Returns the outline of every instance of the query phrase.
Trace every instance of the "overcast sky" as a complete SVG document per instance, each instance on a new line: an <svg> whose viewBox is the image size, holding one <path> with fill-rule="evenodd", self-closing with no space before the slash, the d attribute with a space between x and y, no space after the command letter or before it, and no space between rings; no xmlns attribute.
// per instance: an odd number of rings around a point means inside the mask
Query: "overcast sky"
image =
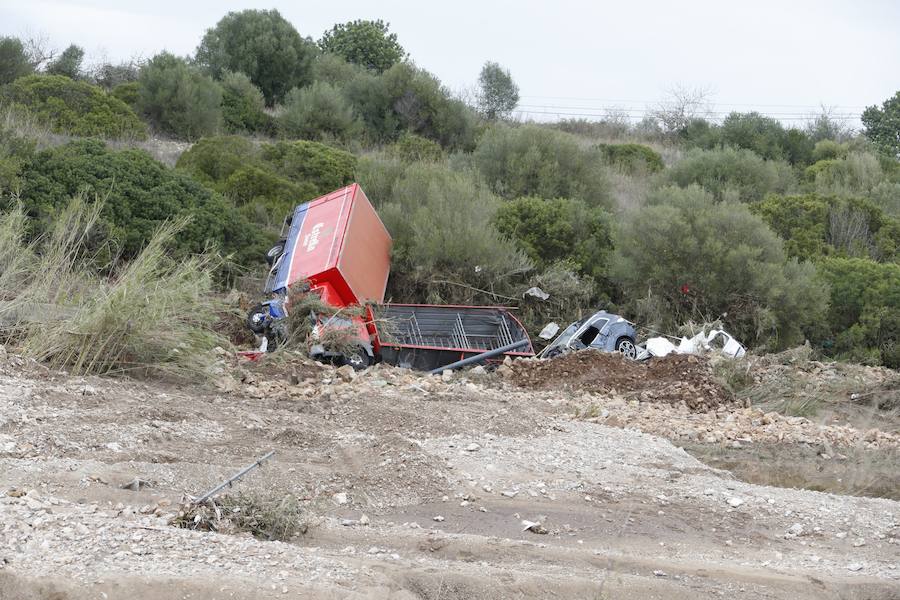
<svg viewBox="0 0 900 600"><path fill-rule="evenodd" d="M716 113L755 109L797 124L820 105L836 108L837 112L857 115L866 105L879 104L900 89L900 0L759 0L732 2L726 0L536 1L453 0L444 2L412 1L226 1L0 0L0 35L44 34L59 49L73 42L85 48L90 58L126 59L136 55L148 57L163 49L182 55L191 54L205 31L228 11L249 8L277 8L303 35L318 39L332 24L355 19L385 19L416 63L434 73L454 91L473 84L484 61L493 59L509 69L522 90L521 109L537 119L545 112L574 116L601 113L604 107L620 107L637 117L676 84L710 89Z"/></svg>

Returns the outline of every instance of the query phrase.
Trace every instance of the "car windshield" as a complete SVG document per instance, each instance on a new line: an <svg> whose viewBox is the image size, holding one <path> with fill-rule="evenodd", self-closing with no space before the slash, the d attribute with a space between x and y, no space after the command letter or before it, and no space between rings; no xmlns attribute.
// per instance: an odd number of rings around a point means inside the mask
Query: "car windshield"
<svg viewBox="0 0 900 600"><path fill-rule="evenodd" d="M588 321L588 318L584 318L568 326L557 338L553 343L554 346L561 345L565 345L572 337L578 329Z"/></svg>

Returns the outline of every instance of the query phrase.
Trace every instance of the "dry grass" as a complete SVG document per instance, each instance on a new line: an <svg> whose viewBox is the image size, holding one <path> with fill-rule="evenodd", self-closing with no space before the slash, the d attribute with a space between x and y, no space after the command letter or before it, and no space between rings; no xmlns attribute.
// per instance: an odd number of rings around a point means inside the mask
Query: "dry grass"
<svg viewBox="0 0 900 600"><path fill-rule="evenodd" d="M234 533L249 532L257 538L263 540L289 541L307 532L309 525L305 519L299 500L295 496L287 494L238 493L231 495L226 495L211 499L201 505L185 504L172 524L177 527L195 530L215 531L222 533Z"/></svg>
<svg viewBox="0 0 900 600"><path fill-rule="evenodd" d="M97 269L93 257L85 251L102 207L102 202L87 203L81 198L75 198L57 219L49 237L26 245L20 231L25 218L19 207L0 217L0 263L4 268L0 281L0 335L20 346L19 350L56 368L79 374L101 374L135 372L193 379L209 374L214 358L212 348L229 343L211 328L217 312L222 310L214 288L213 275L221 262L213 255L197 255L178 262L168 256L166 248L185 223L169 223L160 228L137 257L110 276L101 275L107 268Z"/></svg>

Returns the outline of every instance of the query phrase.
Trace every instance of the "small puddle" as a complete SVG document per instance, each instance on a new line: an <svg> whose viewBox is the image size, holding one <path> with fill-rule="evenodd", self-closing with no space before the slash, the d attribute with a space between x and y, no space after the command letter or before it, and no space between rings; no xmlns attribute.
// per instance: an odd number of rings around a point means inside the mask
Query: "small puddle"
<svg viewBox="0 0 900 600"><path fill-rule="evenodd" d="M846 495L887 498L900 501L900 450L875 450L843 449L839 452L833 450L824 457L822 448L793 445L745 445L740 448L730 448L707 444L688 444L683 446L685 451L709 466L730 471L740 480L750 483L784 488L803 489Z"/></svg>

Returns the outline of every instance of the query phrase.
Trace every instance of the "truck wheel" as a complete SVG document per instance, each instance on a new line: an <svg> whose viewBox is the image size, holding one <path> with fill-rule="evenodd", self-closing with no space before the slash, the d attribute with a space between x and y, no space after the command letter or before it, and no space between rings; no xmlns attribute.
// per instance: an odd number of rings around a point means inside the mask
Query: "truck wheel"
<svg viewBox="0 0 900 600"><path fill-rule="evenodd" d="M284 251L285 247L285 242L280 240L277 244L270 248L266 254L266 260L269 265L272 265Z"/></svg>
<svg viewBox="0 0 900 600"><path fill-rule="evenodd" d="M618 339L615 347L617 352L621 353L626 359L634 360L638 353L633 339L626 337Z"/></svg>
<svg viewBox="0 0 900 600"><path fill-rule="evenodd" d="M366 350L361 346L357 346L343 354L343 360L344 364L349 365L355 370L360 371L366 369L371 365L372 359Z"/></svg>
<svg viewBox="0 0 900 600"><path fill-rule="evenodd" d="M266 309L262 304L258 304L249 311L247 318L247 325L252 332L256 334L264 334L266 327L266 323L268 319L268 313Z"/></svg>

